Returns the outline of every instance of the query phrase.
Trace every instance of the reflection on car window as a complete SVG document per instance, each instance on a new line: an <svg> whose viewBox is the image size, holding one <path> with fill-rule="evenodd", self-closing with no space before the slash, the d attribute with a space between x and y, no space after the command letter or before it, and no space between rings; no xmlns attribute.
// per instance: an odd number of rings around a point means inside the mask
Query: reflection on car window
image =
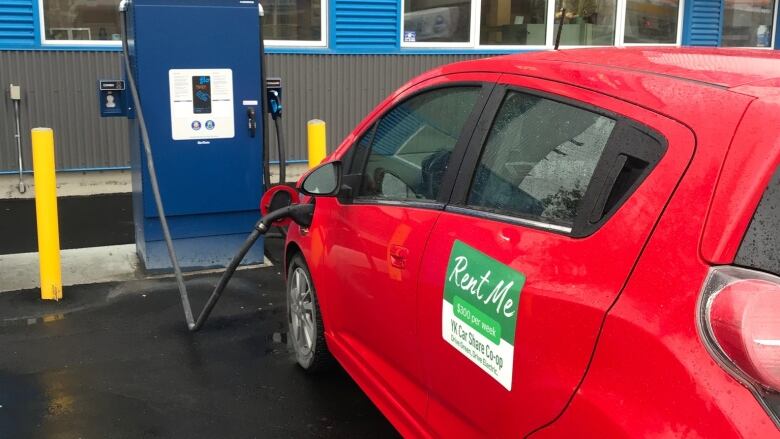
<svg viewBox="0 0 780 439"><path fill-rule="evenodd" d="M474 207L558 225L571 226L596 166L615 124L614 120L583 109L538 97L511 91L505 99L490 132L469 193L468 204Z"/></svg>
<svg viewBox="0 0 780 439"><path fill-rule="evenodd" d="M363 177L363 183L359 196L392 200L436 200L452 152L479 94L479 87L452 87L430 91L416 96L400 104L383 117L376 129Z"/></svg>
<svg viewBox="0 0 780 439"><path fill-rule="evenodd" d="M363 170L363 165L369 150L371 141L373 138L374 130L375 126L371 126L362 136L344 155L341 160L344 167L343 171L344 175L353 175L360 174Z"/></svg>

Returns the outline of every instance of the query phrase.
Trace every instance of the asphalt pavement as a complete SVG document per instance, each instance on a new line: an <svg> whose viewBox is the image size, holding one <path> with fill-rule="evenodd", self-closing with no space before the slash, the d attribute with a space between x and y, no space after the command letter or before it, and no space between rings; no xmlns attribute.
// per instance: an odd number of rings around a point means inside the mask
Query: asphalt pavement
<svg viewBox="0 0 780 439"><path fill-rule="evenodd" d="M239 270L201 332L193 333L187 331L175 282L170 278L67 287L62 302L40 302L37 290L0 293L0 438L299 438L398 437L394 429L344 371L338 368L315 376L308 375L292 361L286 337L284 285L277 267ZM119 240L127 225L112 223L110 214L105 216L74 245ZM194 308L199 311L220 276L216 274L189 276L187 281ZM0 246L8 251L13 234L2 224ZM100 203L82 208L82 213L94 214L103 208ZM277 256L281 246L279 240L269 242ZM29 235L26 243L21 241L12 248L29 248Z"/></svg>
<svg viewBox="0 0 780 439"><path fill-rule="evenodd" d="M61 249L93 247L134 243L134 236L131 194L126 193L76 197L63 197L58 200L60 239ZM37 240L35 206L35 199L2 199L0 203L0 254L11 254L37 251Z"/></svg>

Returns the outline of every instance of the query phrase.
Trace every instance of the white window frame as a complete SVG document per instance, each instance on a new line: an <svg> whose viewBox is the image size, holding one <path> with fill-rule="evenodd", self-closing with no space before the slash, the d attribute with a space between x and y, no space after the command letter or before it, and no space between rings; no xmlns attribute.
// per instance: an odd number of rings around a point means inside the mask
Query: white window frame
<svg viewBox="0 0 780 439"><path fill-rule="evenodd" d="M744 49L767 50L774 50L775 48L776 35L777 29L778 11L780 3L780 0L773 0L774 4L774 9L772 21L772 31L770 43L770 46L766 47L744 46L721 46L722 39L723 35L722 31L724 26L721 26L721 30L719 36L719 47L725 47L733 49ZM725 13L725 1L722 8Z"/></svg>
<svg viewBox="0 0 780 439"><path fill-rule="evenodd" d="M121 47L122 42L118 40L53 40L47 39L47 35L45 23L45 17L44 0L38 0L39 23L40 29L40 36L41 44L51 46L73 46L96 47Z"/></svg>
<svg viewBox="0 0 780 439"><path fill-rule="evenodd" d="M481 6L482 0L471 0L470 40L466 42L451 43L447 42L404 42L405 22L404 14L405 8L405 3L411 0L401 0L401 20L400 47L408 49L470 49L514 51L519 50L540 50L553 48L557 23L555 21L555 0L547 0L546 23L546 41L544 45L507 45L481 44L479 40L481 28ZM677 34L675 43L624 43L627 0L616 0L616 6L614 40L614 46L618 47L653 46L661 46L674 47L682 44L685 0L679 0L678 11ZM560 45L563 48L613 47L611 46L583 45ZM775 0L775 12L777 15L777 5L780 0Z"/></svg>
<svg viewBox="0 0 780 439"><path fill-rule="evenodd" d="M44 0L38 0L39 22L41 44L49 46L73 46L96 47L122 47L122 42L118 40L55 40L47 39L46 32L45 19ZM327 47L328 35L328 8L330 0L321 0L321 37L320 41L314 40L264 40L265 47L297 47L304 48L308 47L321 48Z"/></svg>

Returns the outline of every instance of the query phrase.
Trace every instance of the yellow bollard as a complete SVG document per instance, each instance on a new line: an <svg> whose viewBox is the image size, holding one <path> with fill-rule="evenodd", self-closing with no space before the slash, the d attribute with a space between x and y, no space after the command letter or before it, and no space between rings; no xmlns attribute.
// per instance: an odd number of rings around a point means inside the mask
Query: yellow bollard
<svg viewBox="0 0 780 439"><path fill-rule="evenodd" d="M34 128L31 133L33 156L33 162L39 254L40 266L41 299L46 300L60 300L62 296L62 288L57 198L54 147L54 134L51 128Z"/></svg>
<svg viewBox="0 0 780 439"><path fill-rule="evenodd" d="M307 125L308 131L308 164L310 169L320 164L327 154L326 151L326 123L321 120L316 119L308 121Z"/></svg>

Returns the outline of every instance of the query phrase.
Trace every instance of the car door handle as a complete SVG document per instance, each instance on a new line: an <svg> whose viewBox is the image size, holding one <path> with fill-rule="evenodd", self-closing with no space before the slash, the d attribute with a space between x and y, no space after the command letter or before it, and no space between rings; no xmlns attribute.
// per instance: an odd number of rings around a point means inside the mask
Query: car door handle
<svg viewBox="0 0 780 439"><path fill-rule="evenodd" d="M409 251L407 248L397 245L391 245L389 252L389 257L391 265L397 268L405 268L409 253Z"/></svg>

